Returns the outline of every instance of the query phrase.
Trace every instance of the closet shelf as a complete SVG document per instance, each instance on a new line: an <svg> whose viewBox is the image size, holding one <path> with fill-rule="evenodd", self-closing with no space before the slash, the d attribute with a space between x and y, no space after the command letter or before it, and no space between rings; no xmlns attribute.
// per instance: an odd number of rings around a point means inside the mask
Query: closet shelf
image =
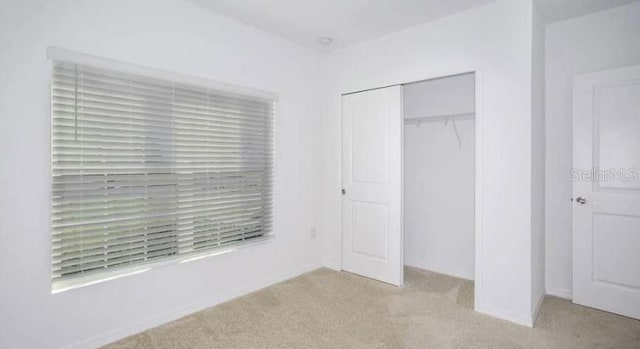
<svg viewBox="0 0 640 349"><path fill-rule="evenodd" d="M421 124L432 123L437 123L442 122L446 125L449 121L452 124L455 134L459 148L462 144L460 135L458 129L456 125L456 121L475 120L475 113L463 113L461 114L442 115L436 116L430 116L418 118L410 118L404 120L405 125L415 125L419 128Z"/></svg>

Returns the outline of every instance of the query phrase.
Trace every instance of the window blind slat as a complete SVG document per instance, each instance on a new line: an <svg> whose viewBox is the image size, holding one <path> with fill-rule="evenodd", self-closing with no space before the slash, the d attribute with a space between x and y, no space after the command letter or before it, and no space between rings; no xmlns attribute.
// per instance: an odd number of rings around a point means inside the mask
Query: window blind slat
<svg viewBox="0 0 640 349"><path fill-rule="evenodd" d="M231 113L238 113L237 109L249 112L262 110L271 106L260 102L251 103L241 99L234 99L213 95L194 93L188 90L177 88L168 88L164 90L150 89L144 86L133 86L129 81L109 82L105 81L97 82L81 72L77 79L69 78L54 74L54 78L58 78L58 88L55 95L74 94L78 84L83 88L81 92L94 97L103 97L113 102L122 101L131 104L143 102L149 102L149 104L166 105L173 107L183 106L198 109L233 109ZM169 101L167 97L173 98Z"/></svg>
<svg viewBox="0 0 640 349"><path fill-rule="evenodd" d="M153 194L154 191L164 192L164 188L171 186L182 194L188 193L191 191L200 191L197 186L200 183L209 181L208 185L210 192L214 190L219 194L223 194L227 192L235 192L239 190L253 190L265 183L267 180L260 178L250 178L244 179L242 183L238 183L236 178L209 180L205 178L199 178L194 176L195 180L174 180L174 177L154 179L150 177L150 181L145 183L143 178L131 179L122 178L120 182L116 182L117 179L109 177L102 179L98 178L94 180L84 182L80 181L72 181L63 184L58 183L53 186L53 195L55 200L65 194L65 199L71 196L83 196L89 194L94 190L100 191L107 190L111 193L115 193L119 190L125 190L131 194L136 192ZM146 177L141 174L134 177Z"/></svg>
<svg viewBox="0 0 640 349"><path fill-rule="evenodd" d="M187 96L199 96L204 99L216 100L219 104L224 105L225 101L246 104L246 105L261 106L267 104L273 106L272 101L257 97L244 96L236 93L219 90L212 93L205 87L194 86L172 83L167 84L167 81L147 78L139 76L127 75L118 75L117 72L85 67L73 64L66 67L59 65L54 66L54 77L62 82L67 81L75 82L75 80L84 77L105 83L114 82L124 83L124 86L128 88L141 88L159 92L166 92L172 90L178 91L178 94L183 94ZM80 68L76 73L76 67Z"/></svg>
<svg viewBox="0 0 640 349"><path fill-rule="evenodd" d="M153 232L157 235L169 230L172 234L180 233L183 235L191 233L186 231L197 225L193 225L193 218L190 222L185 220L181 221L163 221L156 219L141 220L138 222L129 221L124 224L116 224L97 227L92 231L72 233L67 232L63 234L54 234L53 238L57 244L57 248L62 248L63 244L71 245L75 244L79 241L89 240L96 237L100 237L105 238L113 236L117 237L119 236L124 237L145 236L136 231L144 230L146 235ZM271 220L263 216L245 214L243 215L238 215L237 219L244 219L243 224L255 223L259 222L263 226L271 226ZM199 222L216 219L215 215L202 218ZM168 225L172 229L165 229ZM62 239L60 235L66 235ZM245 219L248 217L252 219ZM226 226L220 225L224 228Z"/></svg>
<svg viewBox="0 0 640 349"><path fill-rule="evenodd" d="M255 133L247 131L243 133L227 132L211 132L211 135L207 135L206 132L199 132L194 130L191 132L185 132L156 129L150 127L147 131L138 129L133 127L129 128L121 127L96 127L78 124L79 126L59 124L53 124L53 132L56 134L66 134L75 136L77 133L81 133L82 137L80 141L87 139L91 139L93 135L100 137L107 136L116 136L119 138L150 138L161 139L167 141L171 139L192 140L198 140L207 142L211 142L211 138L222 141L227 140L238 142L251 142L249 141L263 142L266 135L265 133Z"/></svg>
<svg viewBox="0 0 640 349"><path fill-rule="evenodd" d="M64 267L54 268L52 272L55 278L59 280L67 279L74 274L81 273L93 273L103 271L108 268L128 266L156 261L160 257L167 258L167 256L176 256L180 254L179 250L187 247L192 246L188 252L182 254L201 252L208 249L212 249L229 246L235 243L241 243L254 238L264 236L264 231L257 231L246 235L242 234L220 239L216 241L206 241L202 243L195 241L183 243L158 249L139 249L128 251L124 251L116 255L105 254L102 258L93 261L74 264L70 262L65 263Z"/></svg>
<svg viewBox="0 0 640 349"><path fill-rule="evenodd" d="M254 122L250 119L231 122L220 121L215 119L208 121L203 121L193 118L183 118L175 117L171 123L144 118L143 117L133 118L120 117L115 114L109 114L108 120L105 120L105 114L103 113L89 111L88 108L83 108L79 113L83 124L92 126L105 128L123 126L142 127L155 127L161 129L169 129L173 127L177 130L187 132L194 129L204 127L213 130L244 133L248 131L267 132L261 122ZM74 111L57 110L60 117L55 121L61 124L67 125L72 122L75 126L76 116Z"/></svg>
<svg viewBox="0 0 640 349"><path fill-rule="evenodd" d="M77 230L69 230L62 234L54 234L53 238L60 248L65 244L69 245L74 244L78 241L90 240L97 237L108 238L112 236L116 237L130 237L141 236L138 230L144 230L146 235L152 232L159 234L168 229L162 227L171 226L170 230L174 235L177 232L183 235L193 233L187 230L205 223L201 222L212 222L220 216L212 215L199 217L195 225L193 218L178 220L172 220L172 217L167 217L165 221L158 218L148 219L140 219L139 221L119 222L102 226L97 226L92 230L85 232ZM270 226L273 221L263 216L252 214L239 214L235 217L229 215L229 219L242 220L239 224L259 223L264 226ZM220 228L228 227L229 223L218 223Z"/></svg>
<svg viewBox="0 0 640 349"><path fill-rule="evenodd" d="M116 143L121 143L126 144L130 142L143 143L147 141L151 144L166 144L167 139L150 132L148 136L140 135L123 135L117 132L108 132L103 131L97 132L87 132L78 136L68 130L65 132L58 132L54 130L53 135L58 140L63 140L83 142L108 142L111 140ZM267 133L260 137L259 136L242 138L238 137L220 136L219 134L216 138L216 143L230 145L244 145L251 141L256 142L250 144L258 144L264 146L268 146L263 140L263 138L268 138L272 135ZM181 142L188 143L190 142L202 145L207 144L208 146L211 141L200 137L192 137L175 134L172 139ZM179 144L173 144L174 146L179 146Z"/></svg>
<svg viewBox="0 0 640 349"><path fill-rule="evenodd" d="M164 241L169 238L174 239L176 236L174 229L168 230L164 227L160 226L144 230L146 234L136 234L132 231L126 231L122 233L113 232L109 234L102 233L91 236L66 239L57 246L53 251L54 254L64 254L64 258L68 258L74 253L89 253L89 250L98 248L107 249L113 246L151 240L155 241ZM253 229L266 226L262 222L258 220L237 223L232 227L209 223L203 223L182 227L178 227L180 232L179 236L182 240L195 237L215 239L226 236L225 234L235 234L236 229ZM189 231L186 235L184 231ZM79 250L79 246L84 250Z"/></svg>
<svg viewBox="0 0 640 349"><path fill-rule="evenodd" d="M65 249L54 250L55 255L64 261L60 264L73 265L77 264L76 258L83 258L85 262L95 261L103 259L105 254L112 254L113 256L122 251L138 250L140 248L144 248L157 249L182 245L187 246L189 240L199 239L201 243L209 241L214 241L231 237L238 237L239 234L252 234L264 228L262 224L253 224L249 225L244 225L221 231L205 230L201 230L188 237L180 236L174 233L170 235L166 234L157 236L150 234L146 235L143 239L139 237L118 241L94 240L93 243L83 243L73 246L69 246ZM207 235L206 232L211 232L211 235ZM125 255L128 253L123 253L119 255ZM165 246L168 244L172 246Z"/></svg>
<svg viewBox="0 0 640 349"><path fill-rule="evenodd" d="M81 217L73 216L70 218L59 218L53 221L53 226L54 230L80 226L85 227L93 225L103 225L107 223L131 220L152 216L162 216L167 217L172 216L192 214L192 215L214 211L223 214L238 212L243 212L254 209L259 210L262 206L260 202L261 198L259 194L253 197L247 197L234 201L230 201L224 204L218 204L207 202L196 205L185 206L178 208L147 210L140 210L140 212L131 211L124 213L113 213L104 215L94 214L82 215Z"/></svg>
<svg viewBox="0 0 640 349"><path fill-rule="evenodd" d="M243 187L237 187L233 189L226 189L220 190L212 189L208 191L188 188L184 189L162 185L161 188L139 189L131 190L131 193L125 188L118 190L114 197L108 196L109 187L104 190L97 190L84 194L82 191L73 193L74 197L68 200L65 197L59 196L54 197L52 209L56 212L64 209L68 214L78 212L85 212L84 209L89 211L94 210L99 211L102 206L108 206L109 203L120 204L129 203L142 197L151 200L165 201L169 198L177 196L184 202L188 202L189 198L196 199L200 198L207 199L214 194L218 197L234 197L250 195L259 195L264 196L265 192L261 187L265 183L260 183L247 188Z"/></svg>
<svg viewBox="0 0 640 349"><path fill-rule="evenodd" d="M118 191L123 191L127 194L131 195L136 194L152 194L157 191L161 193L166 191L167 186L171 186L173 190L177 190L179 194L183 195L192 192L199 192L203 190L197 187L208 179L197 178L193 180L183 180L175 181L171 178L156 180L152 178L146 183L140 178L134 180L122 179L117 184L115 179L108 177L101 180L98 179L94 181L84 182L74 182L62 184L58 183L53 186L53 192L54 200L61 198L66 202L74 202L72 201L66 201L73 196L80 197L83 201L87 196L99 194L118 194ZM245 179L242 183L238 183L236 178L210 180L210 183L204 183L209 186L209 191L215 191L219 195L227 193L234 193L241 190L244 191L262 190L261 185L268 181L261 178Z"/></svg>
<svg viewBox="0 0 640 349"><path fill-rule="evenodd" d="M131 119L152 119L160 117L168 117L169 113L165 109L159 108L153 108L150 103L143 107L130 104L119 104L114 101L92 103L89 99L82 103L84 104L78 106L81 113L100 115L108 115L116 117L126 117L126 115L131 115L135 117ZM192 109L173 107L173 118L180 120L192 120L201 121L210 118L213 120L228 120L229 124L238 123L261 123L261 114L270 111L265 109L264 111L250 113L250 112L204 109ZM67 112L75 113L75 96L64 98L60 96L53 96L53 103L52 107L57 111L62 113Z"/></svg>
<svg viewBox="0 0 640 349"><path fill-rule="evenodd" d="M274 101L235 93L65 62L55 62L52 77L52 219L52 283L79 277L227 246L270 235L272 226L273 125Z"/></svg>

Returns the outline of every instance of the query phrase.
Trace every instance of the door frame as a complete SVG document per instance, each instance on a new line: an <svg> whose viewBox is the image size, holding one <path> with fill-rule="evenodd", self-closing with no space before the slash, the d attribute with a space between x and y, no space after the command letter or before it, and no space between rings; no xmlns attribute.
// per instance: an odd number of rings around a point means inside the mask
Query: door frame
<svg viewBox="0 0 640 349"><path fill-rule="evenodd" d="M474 289L474 309L478 310L477 305L482 304L482 298L483 258L482 254L483 238L483 202L484 164L484 121L483 98L483 81L481 69L473 67L469 69L460 69L418 77L415 79L392 82L378 86L342 92L340 98L340 126L343 121L342 104L342 96L393 86L408 84L472 73L475 79L475 184L475 232ZM402 169L401 184L402 195L401 206L401 239L402 247L401 258L404 258L404 143L404 128L401 134L402 157L401 162ZM342 269L344 265L342 258L344 245L340 243L340 268ZM341 150L340 161L340 184L342 187L342 171L343 159ZM343 237L342 224L344 218L340 209L341 237ZM341 125L340 132L340 141L342 150L343 130Z"/></svg>

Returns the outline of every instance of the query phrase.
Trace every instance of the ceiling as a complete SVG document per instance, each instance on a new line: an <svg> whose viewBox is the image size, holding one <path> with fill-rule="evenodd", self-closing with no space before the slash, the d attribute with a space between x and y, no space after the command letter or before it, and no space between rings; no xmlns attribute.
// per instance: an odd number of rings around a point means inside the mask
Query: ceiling
<svg viewBox="0 0 640 349"><path fill-rule="evenodd" d="M639 0L535 0L538 4L542 14L546 22L555 22L565 20L571 18L601 11L620 6L637 1Z"/></svg>
<svg viewBox="0 0 640 349"><path fill-rule="evenodd" d="M323 51L328 51L380 36L395 31L446 16L491 2L496 0L190 0L207 8L255 27L281 36L297 43ZM330 37L334 39L331 45L323 46L318 43L319 37Z"/></svg>
<svg viewBox="0 0 640 349"><path fill-rule="evenodd" d="M273 33L291 41L325 52L384 35L388 33L413 26L492 2L497 0L189 0L206 8L262 30ZM639 0L535 0L539 6L540 12L546 22L555 22L600 11L630 3ZM331 37L334 41L325 47L318 42L320 37Z"/></svg>

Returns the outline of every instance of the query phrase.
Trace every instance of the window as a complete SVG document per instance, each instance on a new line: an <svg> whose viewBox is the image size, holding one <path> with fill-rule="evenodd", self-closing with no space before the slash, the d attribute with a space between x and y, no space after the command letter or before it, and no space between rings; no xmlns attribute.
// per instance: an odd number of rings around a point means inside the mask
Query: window
<svg viewBox="0 0 640 349"><path fill-rule="evenodd" d="M86 276L233 245L268 237L272 224L271 211L274 99L268 98L122 71L55 60L52 75L52 285Z"/></svg>

